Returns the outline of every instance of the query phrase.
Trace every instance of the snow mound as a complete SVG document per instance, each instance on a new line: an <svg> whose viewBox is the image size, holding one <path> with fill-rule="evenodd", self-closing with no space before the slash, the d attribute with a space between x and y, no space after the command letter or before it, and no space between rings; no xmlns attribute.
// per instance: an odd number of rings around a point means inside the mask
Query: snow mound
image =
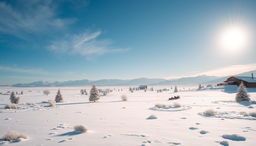
<svg viewBox="0 0 256 146"><path fill-rule="evenodd" d="M49 102L43 102L39 103L28 103L16 104L14 109L8 109L8 108L1 111L7 113L11 113L22 112L29 111L33 110L31 111L44 110L48 110L52 108L52 106L49 106Z"/></svg>
<svg viewBox="0 0 256 146"><path fill-rule="evenodd" d="M229 143L226 141L220 141L219 143L224 146L229 146Z"/></svg>
<svg viewBox="0 0 256 146"><path fill-rule="evenodd" d="M239 103L241 105L248 106L255 105L256 103L255 101L251 101L249 102L245 101L241 102L237 102L233 100L228 100L230 101L224 100L221 100L217 101L213 101L212 103L216 104L227 105L235 106L239 106Z"/></svg>
<svg viewBox="0 0 256 146"><path fill-rule="evenodd" d="M149 108L150 110L161 111L173 112L177 111L181 111L191 109L191 107L189 106L183 106L179 104L168 105L162 104L157 104L153 107Z"/></svg>
<svg viewBox="0 0 256 146"><path fill-rule="evenodd" d="M203 130L202 130L201 129L200 134L206 134L210 132Z"/></svg>
<svg viewBox="0 0 256 146"><path fill-rule="evenodd" d="M193 127L189 127L190 130L197 130L199 128Z"/></svg>
<svg viewBox="0 0 256 146"><path fill-rule="evenodd" d="M221 136L225 139L228 139L234 141L244 141L247 139L245 137L237 135L238 134L234 134L228 135L230 134L225 134Z"/></svg>
<svg viewBox="0 0 256 146"><path fill-rule="evenodd" d="M206 117L218 118L225 119L236 119L251 120L256 120L256 117L254 117L254 114L245 114L242 112L230 111L228 112L216 112L215 115L210 116L206 116L205 113L199 113L199 115Z"/></svg>
<svg viewBox="0 0 256 146"><path fill-rule="evenodd" d="M151 120L156 119L158 118L154 115L151 115L146 119Z"/></svg>

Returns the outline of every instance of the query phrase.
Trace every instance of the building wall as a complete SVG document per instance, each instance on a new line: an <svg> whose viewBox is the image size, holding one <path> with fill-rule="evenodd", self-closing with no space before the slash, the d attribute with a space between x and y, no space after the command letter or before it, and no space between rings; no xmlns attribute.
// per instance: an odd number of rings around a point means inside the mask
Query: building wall
<svg viewBox="0 0 256 146"><path fill-rule="evenodd" d="M249 88L256 88L256 83L249 83L247 82L234 77L232 77L228 78L225 82L232 81L235 83L233 84L228 84L231 85L235 85L239 86L241 83L242 81L246 87Z"/></svg>

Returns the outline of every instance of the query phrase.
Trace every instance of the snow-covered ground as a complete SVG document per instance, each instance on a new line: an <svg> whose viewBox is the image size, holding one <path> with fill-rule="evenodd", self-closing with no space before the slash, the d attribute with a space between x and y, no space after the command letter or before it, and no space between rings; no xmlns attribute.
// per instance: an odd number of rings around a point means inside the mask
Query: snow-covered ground
<svg viewBox="0 0 256 146"><path fill-rule="evenodd" d="M254 146L256 143L256 117L250 114L256 111L256 104L247 105L239 104L234 101L235 97L235 93L226 93L219 90L208 90L196 91L196 90L173 93L173 90L158 93L155 91L139 91L129 92L129 87L98 87L104 89L108 88L114 90L106 96L102 96L98 102L94 103L88 102L89 95L80 95L80 89L85 89L89 92L90 87L53 87L21 88L1 87L0 104L0 137L9 131L15 131L27 135L29 139L14 143L0 141L0 145L39 146L56 146L60 145L73 146L80 146L84 145L91 146L150 146L162 146L181 145L190 146L207 145L212 146L216 145L249 146ZM3 109L5 105L10 103L8 94L4 95L8 91L23 91L24 95L18 95L21 99L18 109ZM64 98L64 102L56 104L56 107L49 107L42 101L54 100L56 93L59 88ZM73 127L77 125L82 125L88 129L88 132L79 134L73 131ZM214 115L208 116L203 113L207 110L212 110ZM168 98L179 95L180 99L168 101ZM256 92L250 92L251 99L256 100ZM122 95L126 95L128 100L124 101L120 100ZM49 96L43 94L43 90L50 90ZM160 89L165 87L153 87Z"/></svg>

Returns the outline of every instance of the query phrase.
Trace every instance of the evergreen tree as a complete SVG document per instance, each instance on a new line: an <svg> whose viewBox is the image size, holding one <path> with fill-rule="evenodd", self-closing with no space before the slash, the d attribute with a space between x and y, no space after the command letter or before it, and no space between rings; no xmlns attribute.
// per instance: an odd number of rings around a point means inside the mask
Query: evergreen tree
<svg viewBox="0 0 256 146"><path fill-rule="evenodd" d="M198 89L199 90L201 90L203 88L201 84L199 84Z"/></svg>
<svg viewBox="0 0 256 146"><path fill-rule="evenodd" d="M249 95L248 95L245 87L242 81L240 85L238 88L238 90L236 96L236 101L239 102L246 101L250 101Z"/></svg>
<svg viewBox="0 0 256 146"><path fill-rule="evenodd" d="M87 92L85 88L84 90L84 94L87 95Z"/></svg>
<svg viewBox="0 0 256 146"><path fill-rule="evenodd" d="M56 103L61 102L63 102L63 98L60 92L60 91L59 89L55 98Z"/></svg>
<svg viewBox="0 0 256 146"><path fill-rule="evenodd" d="M11 92L10 98L10 102L14 104L18 104L19 103L19 99L21 98L17 97L16 96L14 92Z"/></svg>
<svg viewBox="0 0 256 146"><path fill-rule="evenodd" d="M89 101L93 101L94 102L98 100L99 100L99 92L95 85L93 85L90 91L90 96Z"/></svg>
<svg viewBox="0 0 256 146"><path fill-rule="evenodd" d="M84 93L84 90L82 89L81 88L80 92L83 96Z"/></svg>
<svg viewBox="0 0 256 146"><path fill-rule="evenodd" d="M178 92L177 86L175 86L174 92L176 92L174 93Z"/></svg>

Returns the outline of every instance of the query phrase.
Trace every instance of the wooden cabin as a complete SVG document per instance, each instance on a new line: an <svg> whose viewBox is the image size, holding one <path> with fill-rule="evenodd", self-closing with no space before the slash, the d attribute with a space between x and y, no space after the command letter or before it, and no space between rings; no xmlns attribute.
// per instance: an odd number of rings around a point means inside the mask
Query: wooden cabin
<svg viewBox="0 0 256 146"><path fill-rule="evenodd" d="M221 83L217 85L235 85L239 86L241 83L242 81L246 87L249 88L256 88L256 80L253 75L253 73L251 77L245 76L232 76L228 78L223 82L225 83Z"/></svg>
<svg viewBox="0 0 256 146"><path fill-rule="evenodd" d="M140 85L139 88L141 90L147 90L147 85Z"/></svg>

